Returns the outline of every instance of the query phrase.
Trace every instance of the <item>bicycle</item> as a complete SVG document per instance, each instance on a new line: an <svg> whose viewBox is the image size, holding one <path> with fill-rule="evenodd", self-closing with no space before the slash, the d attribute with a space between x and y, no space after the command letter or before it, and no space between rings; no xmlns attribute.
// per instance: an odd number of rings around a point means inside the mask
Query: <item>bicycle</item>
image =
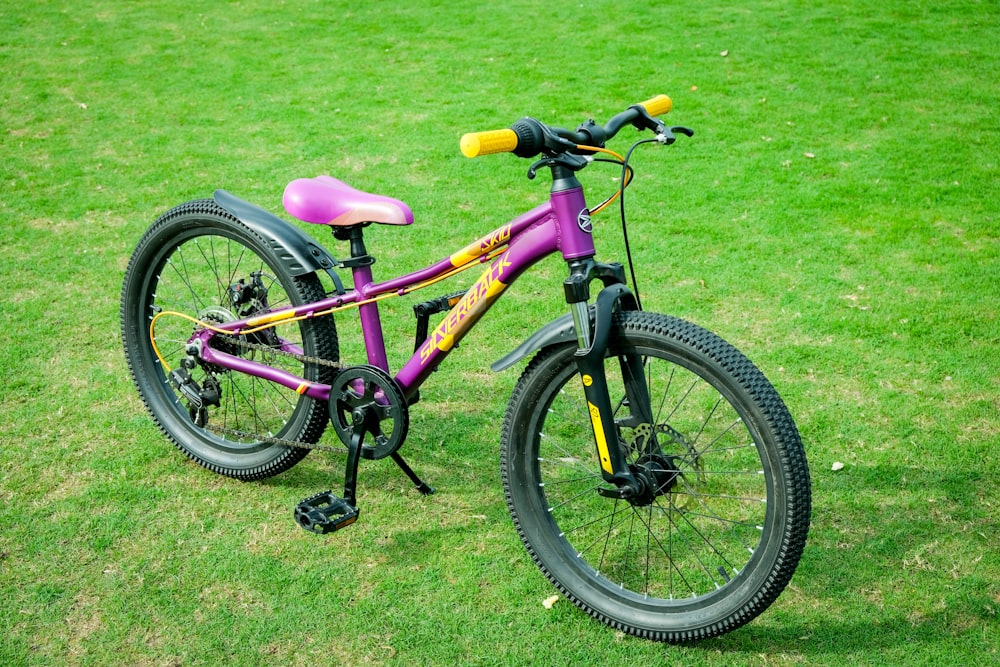
<svg viewBox="0 0 1000 667"><path fill-rule="evenodd" d="M362 231L370 224L410 225L414 214L403 201L358 190L329 176L298 179L287 185L282 203L297 220L329 226L336 240L348 243L349 258L338 260L310 236L280 218L221 189L210 199L187 202L161 215L143 235L125 270L121 311L123 348L135 386L157 425L180 450L211 471L242 480L260 480L290 469L318 444L329 422L347 451L343 496L326 491L301 501L293 513L300 526L319 534L345 529L360 516L356 497L359 460L391 457L422 493L433 493L400 455L421 385L518 277L544 257L560 252L569 270L562 287L569 312L543 327L491 367L498 372L531 357L516 383L501 425L500 458L504 495L517 532L536 565L564 596L596 619L627 633L659 641L680 642L716 636L741 626L763 612L788 584L804 548L812 504L806 457L793 419L773 386L745 356L713 333L686 321L642 310L637 291L628 287L623 264L597 262L591 215L622 195L632 173L628 160L605 146L625 126L654 132L651 141L667 146L692 130L663 124L672 102L663 94L620 112L603 125L589 119L572 131L525 117L506 129L466 134L460 148L467 157L507 152L534 159L529 178L548 168L553 179L549 200L426 268L376 283ZM412 293L476 266L486 268L469 289L418 304L415 352L394 374L388 366L378 302ZM576 175L599 160L622 168L618 190L592 212ZM349 309L358 309L367 363L341 362L335 317ZM337 269L349 271L354 286L346 287Z"/></svg>

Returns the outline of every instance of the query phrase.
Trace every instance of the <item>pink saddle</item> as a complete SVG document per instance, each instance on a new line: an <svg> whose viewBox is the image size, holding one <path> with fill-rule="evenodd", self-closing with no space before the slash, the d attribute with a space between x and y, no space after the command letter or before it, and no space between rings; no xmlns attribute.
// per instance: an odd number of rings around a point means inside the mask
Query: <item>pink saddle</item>
<svg viewBox="0 0 1000 667"><path fill-rule="evenodd" d="M377 223L393 225L408 225L413 223L412 210L403 202L393 198L360 191L337 179L327 176L318 176L314 178L300 178L289 183L284 192L283 203L287 212L294 217L305 222L338 226L348 226L365 223Z"/></svg>

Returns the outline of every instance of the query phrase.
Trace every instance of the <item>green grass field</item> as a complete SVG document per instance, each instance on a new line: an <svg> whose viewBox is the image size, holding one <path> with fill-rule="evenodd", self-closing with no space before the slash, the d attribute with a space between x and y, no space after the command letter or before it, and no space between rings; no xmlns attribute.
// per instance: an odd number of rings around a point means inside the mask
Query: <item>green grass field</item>
<svg viewBox="0 0 1000 667"><path fill-rule="evenodd" d="M565 3L373 2L15 2L0 0L0 280L0 324L0 664L7 665L599 665L986 665L1000 661L1000 56L996 47L1000 8L994 0L695 3L585 1ZM813 474L814 512L809 544L790 587L766 614L731 635L693 645L667 646L618 635L562 600L547 610L541 603L554 592L520 545L503 501L498 466L499 422L518 369L492 375L487 366L563 310L560 263L548 262L516 285L425 387L404 452L439 493L424 499L388 461L362 463L359 524L324 539L302 532L290 518L296 501L342 482L343 458L316 453L282 476L250 485L219 477L186 460L154 427L132 387L121 351L117 301L128 256L146 227L164 210L222 187L280 214L282 188L293 178L325 173L410 202L418 221L407 229L375 229L368 235L377 277L412 270L441 257L544 198L547 184L524 179L527 162L505 155L467 161L457 150L462 132L504 127L525 114L564 126L609 115L660 92L674 98L671 122L695 128L695 138L635 153L636 180L628 192L630 226L645 308L685 317L720 334L754 359L781 392L800 427ZM383 308L394 364L413 346L412 300ZM607 259L622 258L615 216L604 214L595 229ZM592 169L584 181L596 198L613 190L615 171ZM336 255L345 248L311 229ZM613 147L628 149L628 132Z"/></svg>

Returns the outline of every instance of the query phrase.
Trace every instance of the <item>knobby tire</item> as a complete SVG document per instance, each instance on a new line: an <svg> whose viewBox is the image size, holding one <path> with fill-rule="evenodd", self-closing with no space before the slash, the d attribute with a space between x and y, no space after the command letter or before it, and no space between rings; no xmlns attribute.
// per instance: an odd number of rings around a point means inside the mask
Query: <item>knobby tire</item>
<svg viewBox="0 0 1000 667"><path fill-rule="evenodd" d="M196 462L217 473L247 481L267 478L289 469L308 454L309 449L274 443L277 439L308 444L318 441L329 419L327 405L261 379L201 363L189 372L197 386L218 385L219 403L197 411L173 383L153 347L149 326L154 315L166 311L177 312L216 325L276 308L318 301L326 295L316 274L290 275L267 242L211 200L197 200L178 206L157 219L142 237L126 268L121 301L121 325L125 355L134 384L153 419L174 444ZM267 348L301 351L306 356L337 362L339 353L336 330L331 316L279 325L260 334L245 337L255 348L232 345L226 352L280 367L313 382L331 383L334 371L331 367L268 353ZM174 315L158 319L155 341L171 371L179 368L185 355L185 344L198 326ZM234 290L253 295L243 303L233 297Z"/></svg>
<svg viewBox="0 0 1000 667"><path fill-rule="evenodd" d="M511 398L502 426L501 471L506 500L521 539L541 570L569 600L602 622L627 633L659 641L686 642L723 634L747 623L769 606L787 585L803 552L811 509L810 480L803 447L791 416L772 385L744 355L714 334L680 319L644 312L624 312L616 315L606 366L621 446L633 471L656 470L656 497L636 503L597 494L603 485L588 411L574 360L575 345L556 345L540 351L521 375ZM642 355L653 423L641 423L630 410L627 371L615 358L627 353Z"/></svg>

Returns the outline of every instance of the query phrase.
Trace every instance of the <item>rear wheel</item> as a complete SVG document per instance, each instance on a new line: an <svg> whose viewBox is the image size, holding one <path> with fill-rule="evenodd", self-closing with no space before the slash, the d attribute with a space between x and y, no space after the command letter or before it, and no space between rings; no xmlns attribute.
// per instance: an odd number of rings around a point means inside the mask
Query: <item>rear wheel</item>
<svg viewBox="0 0 1000 667"><path fill-rule="evenodd" d="M298 305L322 299L325 293L316 274L290 275L265 241L210 199L184 203L160 217L142 237L126 269L121 304L122 336L127 362L139 394L157 424L180 449L200 464L220 474L246 480L266 478L289 469L308 453L308 449L286 445L280 441L315 443L322 434L328 419L328 406L271 382L206 364L184 369L186 343L200 326L183 316L210 324L222 324L291 305ZM335 369L325 365L301 361L279 352L289 351L330 361L338 361L337 333L331 316L280 325L241 338L251 348L232 341L224 351L289 371L312 382L331 383ZM154 317L165 312L155 323L155 345L149 328ZM191 394L209 397L199 408Z"/></svg>
<svg viewBox="0 0 1000 667"><path fill-rule="evenodd" d="M554 346L541 351L528 366L516 386L504 420L502 438L502 478L509 509L524 544L542 571L570 600L596 618L622 631L656 640L678 642L719 635L743 625L769 606L789 582L803 550L810 517L810 481L803 448L793 421L774 388L748 359L716 335L681 320L640 311L617 314L605 366L622 450L634 476L642 481L647 492L629 501L599 495L603 482L588 412L574 358L575 346ZM619 358L627 354L642 357L645 379L629 378ZM626 397L647 394L651 403L645 411L629 405ZM647 392L628 388L644 380Z"/></svg>

